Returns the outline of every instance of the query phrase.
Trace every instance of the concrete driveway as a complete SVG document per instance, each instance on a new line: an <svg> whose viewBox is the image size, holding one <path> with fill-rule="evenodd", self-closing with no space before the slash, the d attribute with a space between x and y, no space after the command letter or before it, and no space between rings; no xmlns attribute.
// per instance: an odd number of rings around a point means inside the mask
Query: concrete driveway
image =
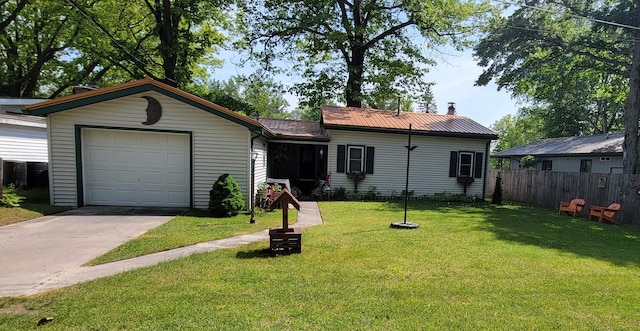
<svg viewBox="0 0 640 331"><path fill-rule="evenodd" d="M62 213L6 226L0 228L0 296L11 296L28 294L43 284L53 281L62 274L81 265L98 256L143 233L164 223L185 209L170 208L109 207L84 207Z"/></svg>

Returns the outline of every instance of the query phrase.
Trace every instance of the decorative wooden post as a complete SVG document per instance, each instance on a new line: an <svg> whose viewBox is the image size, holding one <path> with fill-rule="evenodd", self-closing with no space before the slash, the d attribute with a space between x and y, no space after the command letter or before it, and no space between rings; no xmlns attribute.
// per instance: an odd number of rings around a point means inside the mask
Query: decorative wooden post
<svg viewBox="0 0 640 331"><path fill-rule="evenodd" d="M289 228L288 215L288 208L289 204L293 205L298 211L300 207L299 201L285 188L277 199L272 203L282 208L282 218L283 226L280 228L274 228L269 230L270 240L270 252L275 255L279 253L284 254L297 253L301 253L301 228Z"/></svg>

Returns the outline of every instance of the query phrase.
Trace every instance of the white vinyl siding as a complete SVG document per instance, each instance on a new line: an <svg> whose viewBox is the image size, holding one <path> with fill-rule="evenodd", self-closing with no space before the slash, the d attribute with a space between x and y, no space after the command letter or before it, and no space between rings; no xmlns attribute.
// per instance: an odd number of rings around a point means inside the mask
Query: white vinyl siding
<svg viewBox="0 0 640 331"><path fill-rule="evenodd" d="M599 156L584 156L566 157L537 157L536 160L539 161L535 168L537 170L542 170L542 161L549 160L547 161L552 161L552 171L557 172L580 172L580 166L581 160L590 159L592 160L591 169L591 173L621 173L622 163L622 156L608 156L611 160L601 160ZM511 162L510 169L520 169L519 160L513 159Z"/></svg>
<svg viewBox="0 0 640 331"><path fill-rule="evenodd" d="M263 138L259 138L254 141L254 146L253 150L258 153L255 163L255 176L254 195L256 191L259 184L266 181L267 177L267 160L268 142Z"/></svg>
<svg viewBox="0 0 640 331"><path fill-rule="evenodd" d="M245 200L249 192L248 181L250 158L249 154L250 138L249 130L245 127L153 91L139 94L51 114L47 117L50 133L51 154L50 171L52 194L52 201L55 205L70 206L77 206L76 185L75 125L149 130L162 130L192 133L192 142L193 204L195 208L208 208L209 192L216 179L224 173L229 173L243 189ZM156 98L162 106L162 116L158 123L150 126L141 124L146 120L147 101L140 97L144 95Z"/></svg>
<svg viewBox="0 0 640 331"><path fill-rule="evenodd" d="M48 162L46 129L44 125L41 127L0 124L0 158L6 161L31 162Z"/></svg>
<svg viewBox="0 0 640 331"><path fill-rule="evenodd" d="M332 189L343 187L350 192L354 190L354 183L347 178L345 173L337 173L336 168L337 145L361 145L375 148L374 167L374 173L366 175L365 179L358 184L358 190L365 193L371 186L375 187L377 192L384 195L389 195L394 192L399 195L404 189L405 183L407 152L407 134L368 133L339 130L328 130L332 140L329 145L329 170L332 174ZM421 136L414 134L412 138L412 145L417 146L411 153L409 184L409 190L414 192L414 196L447 192L451 193L462 194L464 189L455 177L449 177L451 151L462 151L483 153L482 172L484 177L484 168L486 164L486 140L463 138L433 137ZM482 196L484 178L476 178L474 183L468 187L466 194Z"/></svg>

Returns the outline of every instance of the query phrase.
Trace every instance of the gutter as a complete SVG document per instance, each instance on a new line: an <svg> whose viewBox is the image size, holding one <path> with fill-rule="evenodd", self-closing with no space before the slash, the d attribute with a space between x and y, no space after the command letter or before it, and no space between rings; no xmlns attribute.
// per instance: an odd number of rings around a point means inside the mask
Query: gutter
<svg viewBox="0 0 640 331"><path fill-rule="evenodd" d="M484 199L485 201L487 192L486 191L488 178L487 178L490 162L489 163L490 157L486 157L485 163L485 167L483 183L483 201ZM486 143L485 155L489 156L491 140Z"/></svg>

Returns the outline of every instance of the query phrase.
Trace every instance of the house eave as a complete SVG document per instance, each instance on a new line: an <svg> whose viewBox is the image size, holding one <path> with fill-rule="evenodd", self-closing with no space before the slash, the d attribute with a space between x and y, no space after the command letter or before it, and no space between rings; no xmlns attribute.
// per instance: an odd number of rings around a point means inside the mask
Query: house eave
<svg viewBox="0 0 640 331"><path fill-rule="evenodd" d="M129 96L146 92L153 91L182 102L246 127L250 130L256 132L260 132L263 128L259 122L248 117L236 113L231 110L215 104L175 88L148 78L141 80L110 87L68 96L31 105L26 106L23 108L31 114L39 116L47 116L51 114L67 110L90 105L123 97Z"/></svg>
<svg viewBox="0 0 640 331"><path fill-rule="evenodd" d="M588 153L556 154L527 154L521 155L517 154L511 155L490 155L490 158L500 159L521 158L530 155L536 157L589 157L612 156L621 156L624 154L621 152L607 152L603 153Z"/></svg>
<svg viewBox="0 0 640 331"><path fill-rule="evenodd" d="M444 137L465 138L489 140L494 140L498 139L498 136L493 134L481 134L457 132L432 131L416 130L412 130L412 135L431 136ZM384 133L401 134L408 134L408 129L377 128L353 126L348 126L326 125L325 123L325 129L330 130L354 131L361 132Z"/></svg>

